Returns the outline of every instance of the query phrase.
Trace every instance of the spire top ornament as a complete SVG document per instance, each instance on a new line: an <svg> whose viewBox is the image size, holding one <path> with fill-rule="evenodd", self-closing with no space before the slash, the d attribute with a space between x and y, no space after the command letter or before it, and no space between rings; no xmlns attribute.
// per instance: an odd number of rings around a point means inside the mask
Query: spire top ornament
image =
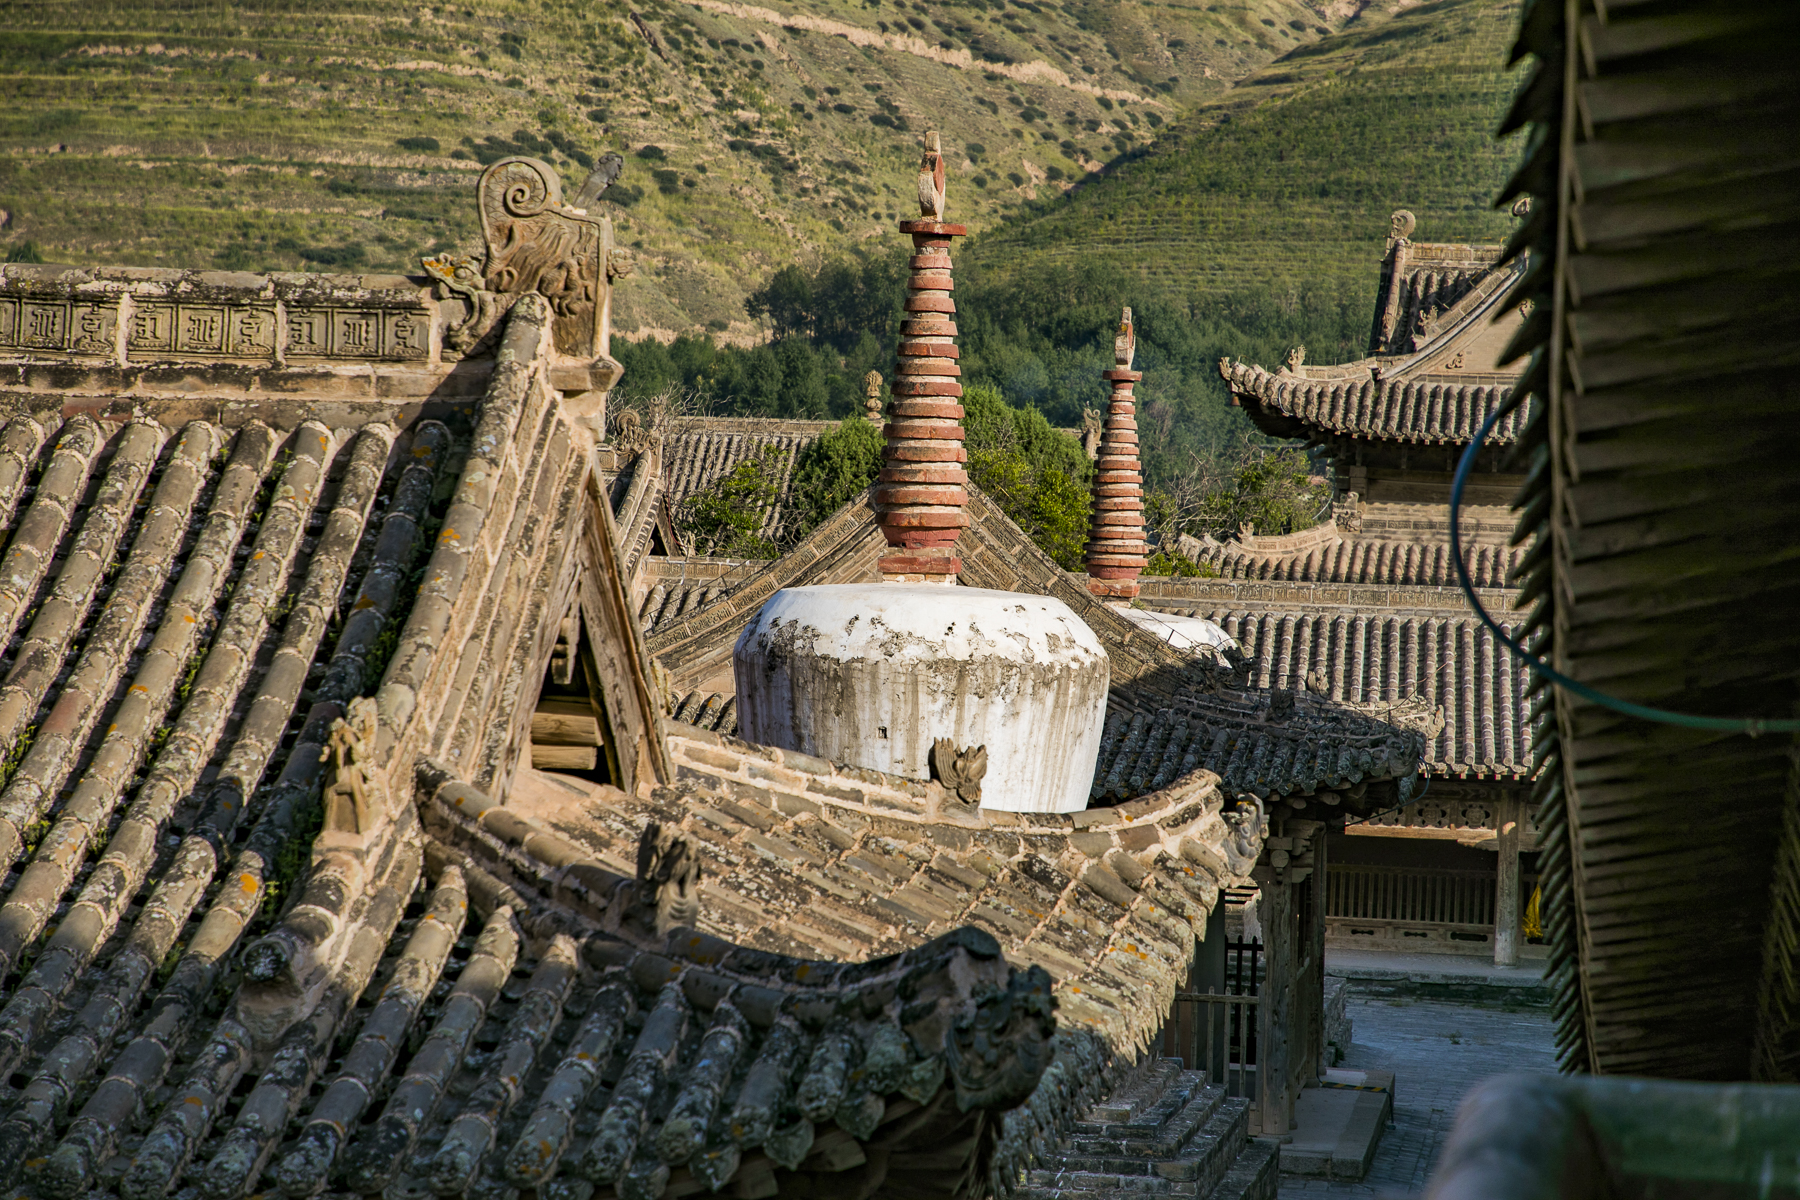
<svg viewBox="0 0 1800 1200"><path fill-rule="evenodd" d="M918 183L918 195L921 217L935 221L941 221L945 212L946 190L946 176L939 135L936 131L929 131L925 137L925 148L920 165Z"/></svg>
<svg viewBox="0 0 1800 1200"><path fill-rule="evenodd" d="M881 374L871 369L864 378L865 403L865 416L872 424L881 425L883 418L883 406L880 393L884 382Z"/></svg>
<svg viewBox="0 0 1800 1200"><path fill-rule="evenodd" d="M1114 344L1115 364L1120 369L1130 369L1134 362L1136 341L1131 308L1125 306Z"/></svg>

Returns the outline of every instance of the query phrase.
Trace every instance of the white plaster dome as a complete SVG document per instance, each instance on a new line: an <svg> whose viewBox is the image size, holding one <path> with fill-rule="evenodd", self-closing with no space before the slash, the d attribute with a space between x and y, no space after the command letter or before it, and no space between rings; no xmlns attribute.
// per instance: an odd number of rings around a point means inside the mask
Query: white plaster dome
<svg viewBox="0 0 1800 1200"><path fill-rule="evenodd" d="M981 786L981 806L1012 811L1074 811L1086 806L1102 730L1111 672L1105 651L1092 631L1062 601L1049 597L944 585L858 584L786 588L772 596L735 643L734 660L740 731L748 740L922 780L929 778L933 741L948 737L958 751L985 745L989 762Z"/></svg>
<svg viewBox="0 0 1800 1200"><path fill-rule="evenodd" d="M1129 607L1117 608L1120 615L1177 651L1192 654L1216 655L1227 649L1238 650L1238 645L1228 632L1214 622L1200 618Z"/></svg>

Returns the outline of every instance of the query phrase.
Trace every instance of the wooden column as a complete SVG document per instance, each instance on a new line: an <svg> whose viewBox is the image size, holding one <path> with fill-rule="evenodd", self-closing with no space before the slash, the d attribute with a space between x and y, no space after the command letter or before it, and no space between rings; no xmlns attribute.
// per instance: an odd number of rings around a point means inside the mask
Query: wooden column
<svg viewBox="0 0 1800 1200"><path fill-rule="evenodd" d="M1495 909L1494 960L1496 966L1511 967L1518 963L1520 935L1519 854L1521 802L1510 798L1500 802L1498 822L1498 855Z"/></svg>
<svg viewBox="0 0 1800 1200"><path fill-rule="evenodd" d="M1274 880L1272 871L1268 882L1260 882L1259 915L1263 930L1266 977L1260 989L1258 1010L1257 1117L1256 1133L1288 1140L1292 1121L1292 1098L1288 1084L1291 1060L1291 1041L1295 994L1298 986L1296 952L1297 919L1291 885Z"/></svg>

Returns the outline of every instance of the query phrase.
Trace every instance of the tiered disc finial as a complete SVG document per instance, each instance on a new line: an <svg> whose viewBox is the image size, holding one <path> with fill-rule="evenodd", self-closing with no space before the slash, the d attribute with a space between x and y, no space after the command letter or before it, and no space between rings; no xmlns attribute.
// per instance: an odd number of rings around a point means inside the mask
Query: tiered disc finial
<svg viewBox="0 0 1800 1200"><path fill-rule="evenodd" d="M921 219L899 221L899 229L913 238L907 301L884 435L884 458L874 498L889 553L880 560L879 570L888 580L949 581L961 572L955 544L961 529L968 525L962 398L949 248L953 238L967 233L966 226L942 222L945 204L945 169L937 132L929 132L917 180Z"/></svg>
<svg viewBox="0 0 1800 1200"><path fill-rule="evenodd" d="M1148 551L1143 520L1143 493L1133 387L1143 374L1131 369L1135 354L1135 332L1130 309L1125 307L1115 343L1115 367L1102 373L1112 387L1098 456L1092 521L1085 555L1091 594L1109 601L1129 601L1140 593L1139 577L1145 565Z"/></svg>

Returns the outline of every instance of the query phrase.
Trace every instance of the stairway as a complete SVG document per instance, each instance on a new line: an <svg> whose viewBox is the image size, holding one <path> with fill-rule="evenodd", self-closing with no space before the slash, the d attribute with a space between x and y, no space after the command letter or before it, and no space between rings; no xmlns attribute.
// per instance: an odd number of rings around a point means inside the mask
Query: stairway
<svg viewBox="0 0 1800 1200"><path fill-rule="evenodd" d="M1139 1075L1089 1110L1073 1127L1068 1136L1031 1171L1015 1200L1099 1200L1103 1197L1180 1197L1198 1200L1274 1200L1278 1175L1278 1146L1246 1139L1248 1100L1226 1097L1224 1087L1206 1084L1201 1072L1183 1070L1179 1059L1153 1059Z"/></svg>

